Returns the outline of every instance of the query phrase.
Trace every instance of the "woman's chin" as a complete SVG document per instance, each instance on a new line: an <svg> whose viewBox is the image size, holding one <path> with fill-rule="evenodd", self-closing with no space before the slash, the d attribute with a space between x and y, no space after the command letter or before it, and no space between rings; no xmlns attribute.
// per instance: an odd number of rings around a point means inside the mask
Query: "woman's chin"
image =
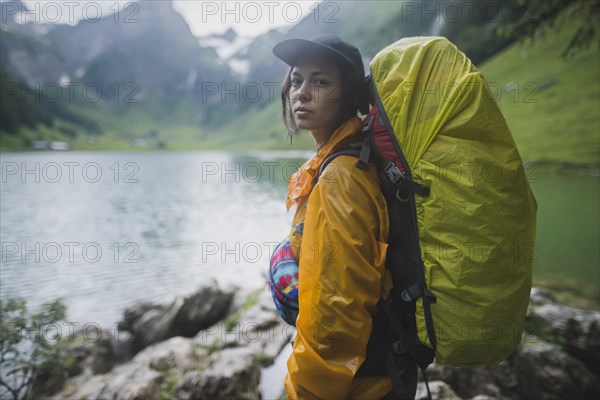
<svg viewBox="0 0 600 400"><path fill-rule="evenodd" d="M309 121L300 120L296 120L296 127L297 125L298 129L305 130L309 131L313 125L308 122Z"/></svg>

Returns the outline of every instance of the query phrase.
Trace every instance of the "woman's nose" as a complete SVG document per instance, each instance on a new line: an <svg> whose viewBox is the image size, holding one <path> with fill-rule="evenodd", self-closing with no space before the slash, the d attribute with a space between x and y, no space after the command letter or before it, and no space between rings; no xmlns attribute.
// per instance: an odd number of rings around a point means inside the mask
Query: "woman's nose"
<svg viewBox="0 0 600 400"><path fill-rule="evenodd" d="M312 97L312 93L310 85L308 81L304 81L298 91L298 98L299 100L310 101Z"/></svg>

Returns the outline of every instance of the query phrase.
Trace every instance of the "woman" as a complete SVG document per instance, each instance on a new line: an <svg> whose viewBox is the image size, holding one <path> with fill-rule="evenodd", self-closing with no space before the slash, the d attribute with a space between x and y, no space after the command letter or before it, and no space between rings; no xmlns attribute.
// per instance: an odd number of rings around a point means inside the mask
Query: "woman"
<svg viewBox="0 0 600 400"><path fill-rule="evenodd" d="M284 121L290 133L302 128L310 132L315 141L316 153L290 179L286 203L288 211L293 204L297 206L290 235L275 251L271 262L273 266L298 261L298 314L283 310L282 315L298 329L289 361L285 386L289 399L391 398L392 382L388 376L358 377L357 373L366 356L366 350L378 299L386 297L392 285L385 263L389 225L386 203L380 189L375 166L370 164L365 170L356 168L357 158L350 156L336 156L318 176L320 167L328 155L361 141L362 122L357 113L367 114L368 110L368 92L361 55L355 47L332 35L311 40L291 39L274 46L273 53L291 67L283 82L282 95ZM404 385L411 398L416 387L416 367L404 372ZM283 282L289 285L293 279L288 276Z"/></svg>

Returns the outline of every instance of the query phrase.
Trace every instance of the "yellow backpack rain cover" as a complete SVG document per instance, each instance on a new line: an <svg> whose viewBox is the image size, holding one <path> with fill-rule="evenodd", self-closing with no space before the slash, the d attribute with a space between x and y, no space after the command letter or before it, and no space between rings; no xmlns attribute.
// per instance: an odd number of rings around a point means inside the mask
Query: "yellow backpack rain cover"
<svg viewBox="0 0 600 400"><path fill-rule="evenodd" d="M371 62L371 78L414 181L429 188L429 196L415 196L415 206L421 257L423 262L426 287L438 298L430 308L435 329L437 362L470 367L489 365L506 359L520 341L531 288L532 268L535 257L535 216L537 205L529 185L522 161L510 132L492 93L480 72L461 51L443 37L413 37L400 40L381 50ZM426 330L422 297L416 303L416 321L420 341L431 347Z"/></svg>

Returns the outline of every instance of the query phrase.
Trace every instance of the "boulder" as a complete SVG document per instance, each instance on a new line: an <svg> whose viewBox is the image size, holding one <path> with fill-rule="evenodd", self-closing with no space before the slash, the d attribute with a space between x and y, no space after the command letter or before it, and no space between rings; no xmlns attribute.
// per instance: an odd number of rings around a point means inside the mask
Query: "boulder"
<svg viewBox="0 0 600 400"><path fill-rule="evenodd" d="M67 339L64 343L64 358L70 361L67 363L72 366L71 375L84 373L90 375L108 372L115 364L116 355L114 345L114 335L109 331L95 326L92 333L90 329L74 331L73 337Z"/></svg>
<svg viewBox="0 0 600 400"><path fill-rule="evenodd" d="M207 369L199 371L191 371L185 374L177 386L175 398L183 400L204 399L225 399L256 400L260 399L259 385L260 379L260 364L250 349L241 347L239 348L230 348L215 352L209 357Z"/></svg>
<svg viewBox="0 0 600 400"><path fill-rule="evenodd" d="M552 292L547 289L542 288L538 287L532 287L530 293L530 301L529 306L535 306L550 303L556 303L556 298Z"/></svg>
<svg viewBox="0 0 600 400"><path fill-rule="evenodd" d="M116 357L112 332L95 326L84 329L78 329L56 344L60 347L59 360L50 360L42 364L32 384L32 395L37 398L43 395L54 394L62 388L66 379L79 375L89 376L109 372L114 365ZM57 368L56 362L60 363L61 367Z"/></svg>
<svg viewBox="0 0 600 400"><path fill-rule="evenodd" d="M176 337L166 341L147 347L128 362L118 366L108 373L93 376L79 375L66 381L63 391L51 398L58 400L67 399L104 399L137 400L157 398L159 393L174 379L178 381L186 372L199 368L205 368L205 361L208 355L207 351L193 344L192 339Z"/></svg>
<svg viewBox="0 0 600 400"><path fill-rule="evenodd" d="M136 353L136 339L131 332L123 331L116 331L114 333L113 344L113 350L116 364L121 364L126 362L130 360Z"/></svg>
<svg viewBox="0 0 600 400"><path fill-rule="evenodd" d="M139 301L126 308L123 314L123 318L118 324L118 329L125 331L131 331L135 322L146 313L152 310L159 311L164 311L165 307L164 305L157 304L146 301Z"/></svg>
<svg viewBox="0 0 600 400"><path fill-rule="evenodd" d="M131 332L135 338L137 348L141 349L147 346L167 339L174 336L169 333L172 331L173 324L178 313L183 304L183 298L177 297L170 305L164 308L153 308L143 314L131 324Z"/></svg>
<svg viewBox="0 0 600 400"><path fill-rule="evenodd" d="M161 305L144 302L138 302L125 310L123 319L118 324L119 329L131 332L134 339L136 352L149 345L177 336L192 337L201 330L207 328L225 318L232 302L233 292L226 293L212 287L206 287L192 295L184 298L179 296L169 305Z"/></svg>
<svg viewBox="0 0 600 400"><path fill-rule="evenodd" d="M268 290L264 289L250 295L251 305L246 301L237 312L229 316L227 320L200 332L194 338L194 342L198 344L215 350L236 347L245 347L255 354L262 366L268 366L272 364L285 345L290 343L296 329L283 322L277 314Z"/></svg>
<svg viewBox="0 0 600 400"><path fill-rule="evenodd" d="M547 342L534 339L524 343L509 361L512 370L519 385L511 391L522 398L554 399L559 398L599 398L600 394L598 382L592 373L585 367L583 363L566 353L561 351L555 346Z"/></svg>
<svg viewBox="0 0 600 400"><path fill-rule="evenodd" d="M458 368L434 363L427 371L428 378L435 380L441 380L447 383L461 396L465 398L482 395L498 398L527 399L598 398L600 388L595 377L585 366L582 362L562 351L554 345L533 336L527 336L514 353L505 361L493 366L476 369Z"/></svg>
<svg viewBox="0 0 600 400"><path fill-rule="evenodd" d="M115 355L113 342L113 362L110 366L92 367L98 361L88 360L78 368L66 382L62 390L52 398L57 399L105 398L126 400L162 398L219 398L260 399L259 387L261 368L260 362L276 356L289 338L282 336L275 337L274 331L268 331L279 324L274 310L266 311L270 305L258 295L252 304L245 304L233 315L236 322L233 329L225 323L210 326L215 320L224 318L233 300L233 295L209 288L187 298L177 298L167 307L140 302L127 310L119 327L128 329L141 347L146 346L127 362L113 367ZM163 337L180 333L191 333L204 327L208 327L193 339L179 336L164 340ZM207 345L208 340L219 327L218 346ZM108 335L107 342L98 341L98 345L112 343ZM203 332L205 341L199 340Z"/></svg>
<svg viewBox="0 0 600 400"><path fill-rule="evenodd" d="M567 353L580 360L591 370L597 374L600 374L600 312L583 310L556 303L548 303L537 306L529 307L527 318L527 328L528 332L547 339L560 345Z"/></svg>
<svg viewBox="0 0 600 400"><path fill-rule="evenodd" d="M212 287L207 287L192 295L185 298L182 305L175 318L171 333L174 336L194 337L199 331L209 327L224 318L227 314L231 306L234 296L234 292L224 292Z"/></svg>
<svg viewBox="0 0 600 400"><path fill-rule="evenodd" d="M431 395L431 400L462 400L447 383L440 381L432 381L428 383L428 384ZM424 382L419 382L415 396L415 400L429 400L429 395L426 386Z"/></svg>

